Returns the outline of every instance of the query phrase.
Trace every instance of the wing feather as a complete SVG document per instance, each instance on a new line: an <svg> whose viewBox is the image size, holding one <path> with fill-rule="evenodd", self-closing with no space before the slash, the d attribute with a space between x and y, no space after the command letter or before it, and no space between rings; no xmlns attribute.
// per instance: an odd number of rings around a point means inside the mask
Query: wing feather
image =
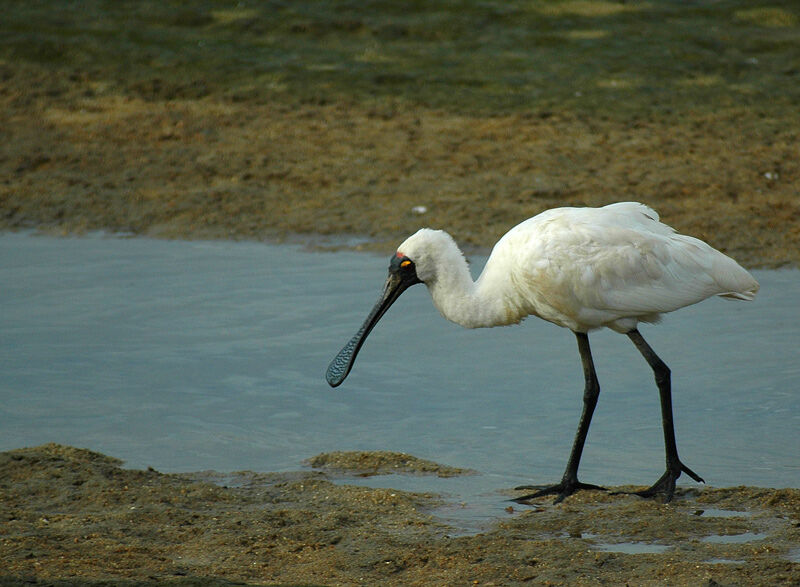
<svg viewBox="0 0 800 587"><path fill-rule="evenodd" d="M506 248L518 252L517 265L521 272L513 278L519 284L525 284L533 313L565 326L582 329L613 325L614 321L631 317L654 322L660 314L693 304L715 295L739 299L752 299L759 287L753 277L732 259L698 239L676 233L674 229L660 222L656 212L640 203L625 202L599 208L561 208L544 213L522 224L508 234Z"/></svg>

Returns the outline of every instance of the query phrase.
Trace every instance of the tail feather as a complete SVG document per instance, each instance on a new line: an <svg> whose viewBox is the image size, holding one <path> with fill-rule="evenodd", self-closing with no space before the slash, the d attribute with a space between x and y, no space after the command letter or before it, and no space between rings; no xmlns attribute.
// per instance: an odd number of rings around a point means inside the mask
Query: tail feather
<svg viewBox="0 0 800 587"><path fill-rule="evenodd" d="M743 268L735 261L735 260L717 251L718 255L714 260L713 267L713 272L714 278L721 291L718 295L723 298L749 301L754 299L760 287L757 281L753 278L751 274Z"/></svg>
<svg viewBox="0 0 800 587"><path fill-rule="evenodd" d="M729 292L718 294L720 297L733 300L737 300L752 301L755 297L759 289L759 285L756 283L754 287L745 291L739 292Z"/></svg>

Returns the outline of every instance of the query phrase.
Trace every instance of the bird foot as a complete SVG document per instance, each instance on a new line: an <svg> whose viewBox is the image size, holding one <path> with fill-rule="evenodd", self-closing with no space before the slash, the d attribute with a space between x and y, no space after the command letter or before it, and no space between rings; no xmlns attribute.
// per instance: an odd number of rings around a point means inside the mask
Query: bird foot
<svg viewBox="0 0 800 587"><path fill-rule="evenodd" d="M553 503L557 504L563 501L567 497L580 490L593 490L608 491L603 487L580 482L576 479L567 481L563 479L560 483L550 486L521 486L515 487L515 490L537 490L533 493L529 494L510 500L519 503L525 503L530 500L550 495L557 495Z"/></svg>
<svg viewBox="0 0 800 587"><path fill-rule="evenodd" d="M663 503L667 503L671 501L674 495L676 484L676 480L680 477L681 473L685 473L694 480L701 483L706 483L703 479L682 463L679 461L673 466L668 467L664 474L650 487L644 490L632 492L619 492L638 496L644 498L651 498L660 494L664 496Z"/></svg>

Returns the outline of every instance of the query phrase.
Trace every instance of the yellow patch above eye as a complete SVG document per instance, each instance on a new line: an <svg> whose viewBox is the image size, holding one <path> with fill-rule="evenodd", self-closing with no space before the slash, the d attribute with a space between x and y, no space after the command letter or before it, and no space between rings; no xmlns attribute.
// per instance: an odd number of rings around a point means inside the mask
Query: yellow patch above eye
<svg viewBox="0 0 800 587"><path fill-rule="evenodd" d="M409 260L405 260L400 263L400 267L405 267L411 264L411 261Z"/></svg>

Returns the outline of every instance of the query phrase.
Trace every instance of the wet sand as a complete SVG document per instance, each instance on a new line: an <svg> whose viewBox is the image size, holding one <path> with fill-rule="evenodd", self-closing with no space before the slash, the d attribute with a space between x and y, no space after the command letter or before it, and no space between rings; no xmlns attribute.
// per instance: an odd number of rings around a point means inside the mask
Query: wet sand
<svg viewBox="0 0 800 587"><path fill-rule="evenodd" d="M170 474L121 468L120 460L83 449L52 444L0 453L0 585L172 584L185 585L271 584L290 585L598 585L796 585L800 575L800 489L682 487L669 505L628 495L583 491L555 507L547 498L527 507L510 502L506 516L481 533L463 535L434 516L441 496L361 487L342 478L351 467L354 475L379 473L381 469L408 474L439 474L436 464L401 454L338 453L333 459L321 456L316 463L335 462L334 472L300 467L296 473L220 473ZM445 466L444 475L457 473ZM499 487L509 497L515 492Z"/></svg>

